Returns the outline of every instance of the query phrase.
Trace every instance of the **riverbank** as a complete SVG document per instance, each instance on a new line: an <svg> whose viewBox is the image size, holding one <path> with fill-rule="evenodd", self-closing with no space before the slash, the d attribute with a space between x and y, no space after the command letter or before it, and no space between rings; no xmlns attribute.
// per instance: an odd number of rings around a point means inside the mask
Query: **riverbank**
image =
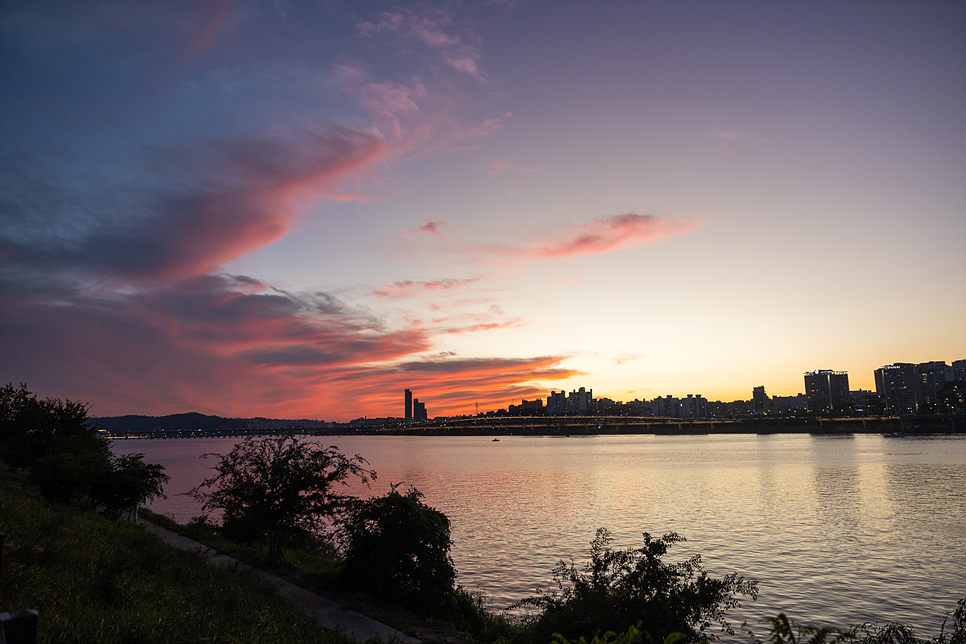
<svg viewBox="0 0 966 644"><path fill-rule="evenodd" d="M0 612L13 612L27 607L39 612L38 641L87 641L100 643L198 641L286 643L351 644L354 640L341 629L324 627L274 590L259 572L238 566L214 567L197 554L174 548L155 535L128 521L111 521L83 509L47 502L32 491L22 475L4 466L0 472L0 528L5 535L0 575Z"/></svg>

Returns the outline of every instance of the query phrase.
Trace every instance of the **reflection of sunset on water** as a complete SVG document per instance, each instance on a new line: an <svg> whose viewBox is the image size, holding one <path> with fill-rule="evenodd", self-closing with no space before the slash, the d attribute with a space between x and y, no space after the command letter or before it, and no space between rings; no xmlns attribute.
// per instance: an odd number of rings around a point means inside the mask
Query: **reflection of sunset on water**
<svg viewBox="0 0 966 644"><path fill-rule="evenodd" d="M960 553L966 524L966 507L960 491L966 483L966 440L959 436L894 439L875 436L743 435L669 436L503 437L495 444L490 437L421 437L345 436L322 441L338 445L344 453L363 455L379 475L371 489L353 488L359 494L382 494L392 482L412 484L426 494L426 503L446 513L452 521L453 555L461 584L472 590L481 589L498 609L552 584L551 571L559 560L582 562L597 527L609 527L619 548L639 546L641 533L677 532L688 540L670 551L674 561L699 553L713 576L736 572L761 581L759 601L747 603L739 618L753 621L783 611L805 622L844 625L863 620L903 620L925 633L939 625L944 611L956 606L966 569ZM192 487L204 474L196 455L203 451L228 452L231 439L117 441L115 451L145 451L148 460L165 464L172 477L167 499L154 502L153 508L185 522L199 510L177 492Z"/></svg>

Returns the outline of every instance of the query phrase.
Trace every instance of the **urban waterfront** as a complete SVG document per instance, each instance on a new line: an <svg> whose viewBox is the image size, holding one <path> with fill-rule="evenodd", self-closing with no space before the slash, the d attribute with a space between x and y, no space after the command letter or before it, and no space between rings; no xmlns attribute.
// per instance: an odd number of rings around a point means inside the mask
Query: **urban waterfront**
<svg viewBox="0 0 966 644"><path fill-rule="evenodd" d="M734 571L760 582L760 598L732 614L740 623L783 612L804 622L845 626L855 622L900 620L914 624L922 634L936 634L944 616L966 592L966 499L966 435L947 435L895 438L878 435L733 435L520 437L427 437L345 436L312 439L367 458L379 476L371 490L354 490L362 494L382 494L393 483L413 484L426 495L425 501L451 517L458 581L470 590L481 590L498 610L551 584L551 570L560 559L581 561L597 527L609 527L619 547L638 546L643 530L655 535L674 530L689 540L671 550L671 561L700 553L708 570L717 577ZM171 478L165 498L150 507L183 522L200 513L197 502L182 494L201 481L212 462L198 459L205 452L227 453L238 438L116 441L115 453L143 452L146 461L163 464Z"/></svg>

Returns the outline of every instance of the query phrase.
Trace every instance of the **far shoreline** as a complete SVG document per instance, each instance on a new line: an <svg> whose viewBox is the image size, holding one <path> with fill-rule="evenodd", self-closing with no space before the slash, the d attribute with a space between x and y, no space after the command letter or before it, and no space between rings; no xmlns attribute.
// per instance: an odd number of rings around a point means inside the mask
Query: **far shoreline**
<svg viewBox="0 0 966 644"><path fill-rule="evenodd" d="M499 438L506 436L547 436L552 437L614 435L658 435L804 434L823 435L875 434L898 437L966 433L966 414L890 417L711 419L694 420L671 418L634 417L503 417L449 419L415 424L393 419L387 422L369 421L370 425L320 429L299 427L263 429L219 428L195 429L174 429L158 428L150 431L116 432L103 432L104 437L114 440L238 437L289 434L312 436L372 435L379 436L482 436Z"/></svg>

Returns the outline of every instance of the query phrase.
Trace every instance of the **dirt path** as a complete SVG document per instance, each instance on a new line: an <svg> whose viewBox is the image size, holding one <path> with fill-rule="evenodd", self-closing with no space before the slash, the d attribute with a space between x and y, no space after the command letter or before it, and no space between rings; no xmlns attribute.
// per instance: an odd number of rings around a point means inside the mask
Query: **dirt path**
<svg viewBox="0 0 966 644"><path fill-rule="evenodd" d="M233 566L249 570L259 579L276 588L281 596L293 603L325 627L341 630L362 642L378 636L385 642L395 639L402 644L421 644L421 640L416 639L368 617L353 611L345 610L336 603L271 574L249 566L185 537L143 519L138 519L137 523L169 544L181 549L198 553L212 563L221 566Z"/></svg>

